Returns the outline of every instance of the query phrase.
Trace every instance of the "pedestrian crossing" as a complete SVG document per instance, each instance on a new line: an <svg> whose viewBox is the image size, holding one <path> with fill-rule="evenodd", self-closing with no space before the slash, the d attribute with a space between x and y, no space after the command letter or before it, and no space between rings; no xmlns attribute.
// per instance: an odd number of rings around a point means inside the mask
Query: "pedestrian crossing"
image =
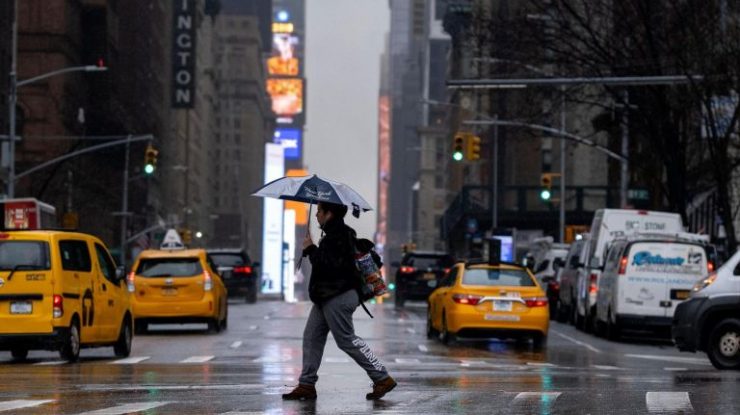
<svg viewBox="0 0 740 415"><path fill-rule="evenodd" d="M72 415L118 415L144 413L172 413L185 406L194 409L192 401L170 399L159 401L118 402L108 406L101 404L97 407L85 408L81 412L78 408L72 412L64 407L64 402L58 399L19 399L15 400L0 400L0 413L11 414L21 410L35 410ZM522 392L501 392L489 397L498 404L504 405L513 413L530 413L532 408L536 408L543 413L566 413L567 404L563 404L559 411L559 403L565 399L577 400L582 398L581 392L541 391L526 391ZM643 408L648 414L694 414L694 409L689 391L649 391L648 392L631 394L634 402L628 405L638 412L637 400L644 395ZM400 405L388 405L388 410L380 410L375 412L388 414L395 413L417 413L422 410L425 402L432 403L436 395L426 395L420 392L405 392L396 396ZM228 410L208 412L221 415L273 413L256 410L246 411L239 408L226 409ZM122 392L130 393L130 390L124 388ZM407 398L412 393L415 399ZM261 385L265 390L269 387ZM271 390L270 395L275 395Z"/></svg>

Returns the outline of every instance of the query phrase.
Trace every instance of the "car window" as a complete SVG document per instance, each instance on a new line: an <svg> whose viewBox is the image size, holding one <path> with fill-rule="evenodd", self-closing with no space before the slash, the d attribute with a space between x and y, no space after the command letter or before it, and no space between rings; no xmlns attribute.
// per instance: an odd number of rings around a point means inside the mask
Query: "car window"
<svg viewBox="0 0 740 415"><path fill-rule="evenodd" d="M549 260L545 259L539 264L534 272L537 273L547 270L549 264Z"/></svg>
<svg viewBox="0 0 740 415"><path fill-rule="evenodd" d="M525 270L515 269L469 269L464 272L462 283L464 285L495 286L507 286L530 287L536 286L535 282Z"/></svg>
<svg viewBox="0 0 740 415"><path fill-rule="evenodd" d="M239 266L247 264L241 254L237 253L213 253L209 255L210 257L217 266L228 267L232 267Z"/></svg>
<svg viewBox="0 0 740 415"><path fill-rule="evenodd" d="M212 272L216 274L216 275L220 277L217 266L214 262L210 255L206 255L206 261Z"/></svg>
<svg viewBox="0 0 740 415"><path fill-rule="evenodd" d="M183 258L152 258L142 259L137 267L136 274L143 277L150 277L154 278L161 277L188 277L202 274L203 270L201 266L199 258L195 257L185 257Z"/></svg>
<svg viewBox="0 0 740 415"><path fill-rule="evenodd" d="M49 248L48 243L40 241L4 241L0 243L0 269L5 270L11 270L20 265L23 270L46 270L50 269Z"/></svg>
<svg viewBox="0 0 740 415"><path fill-rule="evenodd" d="M422 269L433 268L439 269L444 268L448 268L452 266L453 262L452 258L448 256L409 256L406 261L403 265L411 266L413 267Z"/></svg>
<svg viewBox="0 0 740 415"><path fill-rule="evenodd" d="M67 271L74 271L91 272L91 259L89 250L86 242L78 240L59 240L59 247L63 269Z"/></svg>
<svg viewBox="0 0 740 415"><path fill-rule="evenodd" d="M112 283L117 283L116 276L116 268L115 264L108 254L107 250L100 245L96 243L95 246L98 261L100 265L101 271L106 279Z"/></svg>

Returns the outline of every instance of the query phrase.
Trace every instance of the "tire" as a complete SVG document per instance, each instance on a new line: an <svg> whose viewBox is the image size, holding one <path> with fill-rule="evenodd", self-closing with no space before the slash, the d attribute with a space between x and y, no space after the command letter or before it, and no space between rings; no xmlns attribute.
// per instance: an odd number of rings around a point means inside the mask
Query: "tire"
<svg viewBox="0 0 740 415"><path fill-rule="evenodd" d="M398 308L403 308L405 300L401 294L397 291L396 293L395 300L395 307Z"/></svg>
<svg viewBox="0 0 740 415"><path fill-rule="evenodd" d="M574 308L574 315L573 320L574 318L574 324L577 329L581 331L585 331L585 318L578 313L578 309L577 304Z"/></svg>
<svg viewBox="0 0 740 415"><path fill-rule="evenodd" d="M223 320L220 323L220 327L222 331L226 331L228 328L228 308L227 306Z"/></svg>
<svg viewBox="0 0 740 415"><path fill-rule="evenodd" d="M443 344L448 345L452 343L456 340L456 336L448 330L446 316L444 313L442 316L442 328L439 335L439 339Z"/></svg>
<svg viewBox="0 0 740 415"><path fill-rule="evenodd" d="M608 313L606 325L606 338L612 341L619 341L621 338L621 327L618 320L614 316L614 322L612 322L612 315L611 310Z"/></svg>
<svg viewBox="0 0 740 415"><path fill-rule="evenodd" d="M147 323L143 321L135 321L134 328L134 329L135 334L146 334L148 331L148 323Z"/></svg>
<svg viewBox="0 0 740 415"><path fill-rule="evenodd" d="M251 304L253 304L257 302L257 293L255 289L250 289L246 296L246 303Z"/></svg>
<svg viewBox="0 0 740 415"><path fill-rule="evenodd" d="M557 321L561 323L565 323L569 320L570 312L569 308L568 308L561 303L563 302L558 301L557 310Z"/></svg>
<svg viewBox="0 0 740 415"><path fill-rule="evenodd" d="M80 347L80 341L79 324L75 318L70 326L68 334L63 340L62 345L59 351L60 357L64 360L66 360L71 363L75 362L79 359Z"/></svg>
<svg viewBox="0 0 740 415"><path fill-rule="evenodd" d="M16 347L11 349L11 354L14 360L19 361L25 361L27 358L29 351L27 348L21 347Z"/></svg>
<svg viewBox="0 0 740 415"><path fill-rule="evenodd" d="M208 330L209 332L218 334L221 330L221 322L216 318L215 318L208 321Z"/></svg>
<svg viewBox="0 0 740 415"><path fill-rule="evenodd" d="M547 335L540 333L538 333L532 336L532 343L533 347L537 350L541 349L546 345L547 341Z"/></svg>
<svg viewBox="0 0 740 415"><path fill-rule="evenodd" d="M429 339L433 339L439 336L439 332L435 329L434 328L432 322L431 312L429 311L427 314L427 338Z"/></svg>
<svg viewBox="0 0 740 415"><path fill-rule="evenodd" d="M707 346L707 354L714 367L721 370L726 370L731 369L740 370L740 319L734 318L727 318L722 320L711 330Z"/></svg>
<svg viewBox="0 0 740 415"><path fill-rule="evenodd" d="M569 312L569 321L571 325L576 326L577 322L577 304L575 299L571 297L571 302L568 310Z"/></svg>
<svg viewBox="0 0 740 415"><path fill-rule="evenodd" d="M123 322L120 329L119 336L114 346L114 353L116 357L125 358L129 356L131 351L132 341L132 331L130 322L127 317Z"/></svg>

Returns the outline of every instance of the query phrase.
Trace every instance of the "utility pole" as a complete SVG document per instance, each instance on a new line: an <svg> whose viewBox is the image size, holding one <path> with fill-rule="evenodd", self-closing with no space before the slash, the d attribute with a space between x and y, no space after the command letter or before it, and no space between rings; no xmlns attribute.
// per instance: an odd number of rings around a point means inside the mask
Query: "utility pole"
<svg viewBox="0 0 740 415"><path fill-rule="evenodd" d="M122 209L120 213L121 214L120 249L120 261L125 271L126 263L126 237L128 209L128 187L129 165L130 143L131 136L128 136L125 151L125 158L123 178Z"/></svg>
<svg viewBox="0 0 740 415"><path fill-rule="evenodd" d="M15 142L16 120L17 84L17 25L18 7L17 0L14 0L13 5L11 29L12 33L11 48L11 65L9 79L9 86L8 111L9 117L8 121L9 127L9 132L7 145L3 145L3 150L2 161L3 167L7 168L6 185L6 195L9 199L14 197L15 156Z"/></svg>
<svg viewBox="0 0 740 415"><path fill-rule="evenodd" d="M566 183L566 141L562 139L560 141L560 151L561 155L560 166L560 189L559 224L559 242L564 244L565 234L565 223ZM566 116L565 93L565 86L561 85L560 89L561 95L560 128L561 133L565 133L566 129ZM622 154L626 154L623 148Z"/></svg>

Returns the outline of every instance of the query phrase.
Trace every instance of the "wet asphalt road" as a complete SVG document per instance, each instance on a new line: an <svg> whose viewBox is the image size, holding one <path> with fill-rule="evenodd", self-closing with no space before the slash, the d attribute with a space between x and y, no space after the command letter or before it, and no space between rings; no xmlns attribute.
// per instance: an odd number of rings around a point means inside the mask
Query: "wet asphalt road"
<svg viewBox="0 0 740 415"><path fill-rule="evenodd" d="M15 363L7 352L0 353L0 414L85 414L89 415L140 414L345 414L368 413L401 414L640 414L657 413L740 414L740 372L715 371L704 354L682 354L666 342L636 339L615 343L576 331L573 327L553 322L546 347L539 352L526 345L494 341L459 342L448 347L425 337L425 305L413 303L403 310L395 310L392 305L372 305L373 321L360 308L355 314L357 333L368 341L400 385L380 402L365 401L371 381L329 338L317 388L319 396L317 402L283 402L279 396L297 383L301 360L301 334L310 303L263 302L253 305L231 302L228 331L218 334L206 334L204 326L154 326L150 334L135 337L131 357L124 360L114 358L112 348L83 349L79 364L60 362L56 353L32 351L27 362Z"/></svg>

